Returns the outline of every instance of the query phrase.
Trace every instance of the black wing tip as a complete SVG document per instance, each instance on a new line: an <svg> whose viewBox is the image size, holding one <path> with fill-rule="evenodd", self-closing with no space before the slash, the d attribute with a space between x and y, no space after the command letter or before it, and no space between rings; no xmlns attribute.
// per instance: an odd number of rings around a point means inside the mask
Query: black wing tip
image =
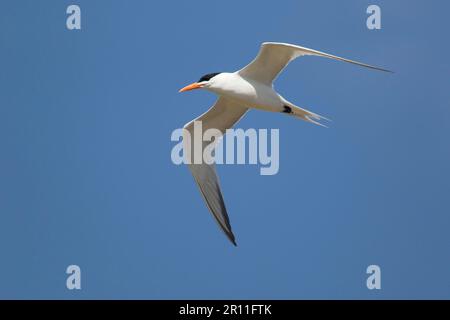
<svg viewBox="0 0 450 320"><path fill-rule="evenodd" d="M360 66L365 67L369 69L383 72L390 73L395 73L395 72L388 69L386 69L379 67L371 65L359 63L353 63Z"/></svg>
<svg viewBox="0 0 450 320"><path fill-rule="evenodd" d="M386 69L383 69L379 68L379 70L385 72L393 74L395 74L395 71L390 70Z"/></svg>
<svg viewBox="0 0 450 320"><path fill-rule="evenodd" d="M236 247L237 247L237 244L233 233L227 233L227 236L231 243Z"/></svg>
<svg viewBox="0 0 450 320"><path fill-rule="evenodd" d="M367 65L369 68L380 71L388 73L390 73L394 74L395 72L391 70L382 68L380 67L373 66L371 65Z"/></svg>

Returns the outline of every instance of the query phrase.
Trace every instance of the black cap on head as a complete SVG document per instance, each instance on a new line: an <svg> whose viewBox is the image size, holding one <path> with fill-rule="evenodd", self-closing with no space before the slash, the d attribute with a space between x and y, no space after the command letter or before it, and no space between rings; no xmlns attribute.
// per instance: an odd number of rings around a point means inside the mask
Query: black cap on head
<svg viewBox="0 0 450 320"><path fill-rule="evenodd" d="M198 82L208 81L215 76L221 73L219 72L217 73L210 73L203 76L202 76Z"/></svg>

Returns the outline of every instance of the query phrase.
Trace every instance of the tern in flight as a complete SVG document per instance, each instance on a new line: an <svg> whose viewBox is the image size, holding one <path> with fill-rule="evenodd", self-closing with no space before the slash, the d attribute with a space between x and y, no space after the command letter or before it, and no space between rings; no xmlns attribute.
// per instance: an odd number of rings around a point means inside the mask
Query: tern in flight
<svg viewBox="0 0 450 320"><path fill-rule="evenodd" d="M257 57L249 64L239 71L230 73L225 72L217 73L210 73L203 76L196 82L182 88L180 92L196 89L204 89L214 93L219 96L214 105L206 112L184 126L183 140L185 156L190 158L188 162L190 170L193 175L208 208L221 228L232 243L236 246L235 237L232 230L217 176L214 163L209 164L205 161L198 163L191 162L194 152L203 155L203 150L212 143L216 145L217 141L208 142L202 141L201 147L195 147L190 141L194 141L194 121L201 121L203 131L213 128L218 130L224 135L226 130L234 126L250 108L282 113L316 124L321 125L320 121L326 118L291 103L275 91L273 87L273 82L281 71L293 60L299 57L308 55L324 57L342 61L377 70L391 72L388 70L299 46L283 43L266 42L262 44Z"/></svg>

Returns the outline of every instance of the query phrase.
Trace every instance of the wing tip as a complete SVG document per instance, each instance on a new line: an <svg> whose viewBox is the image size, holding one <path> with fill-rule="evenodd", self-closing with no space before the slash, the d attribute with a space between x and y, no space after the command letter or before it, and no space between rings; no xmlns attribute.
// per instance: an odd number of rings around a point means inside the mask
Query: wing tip
<svg viewBox="0 0 450 320"><path fill-rule="evenodd" d="M234 234L230 231L231 232L226 232L226 234L231 243L236 247L237 247L237 242L236 242Z"/></svg>
<svg viewBox="0 0 450 320"><path fill-rule="evenodd" d="M395 74L395 72L391 70L378 67L372 66L369 67L372 68L372 69L388 73Z"/></svg>

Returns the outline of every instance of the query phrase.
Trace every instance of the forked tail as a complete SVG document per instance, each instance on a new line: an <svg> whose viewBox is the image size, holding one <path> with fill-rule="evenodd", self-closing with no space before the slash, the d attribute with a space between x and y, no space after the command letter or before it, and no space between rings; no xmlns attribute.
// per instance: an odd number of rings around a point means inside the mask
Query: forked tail
<svg viewBox="0 0 450 320"><path fill-rule="evenodd" d="M282 112L293 116L299 118L303 120L320 126L327 127L327 126L320 122L318 122L324 120L328 121L332 121L331 120L312 112L294 105L293 104L286 101L286 103Z"/></svg>

